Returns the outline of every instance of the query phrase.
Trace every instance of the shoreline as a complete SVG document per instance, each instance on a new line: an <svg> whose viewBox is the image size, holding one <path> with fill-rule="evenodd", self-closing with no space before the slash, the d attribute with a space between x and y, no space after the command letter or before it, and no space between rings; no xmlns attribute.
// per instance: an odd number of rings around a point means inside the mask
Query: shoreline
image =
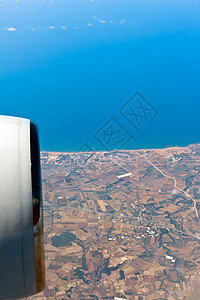
<svg viewBox="0 0 200 300"><path fill-rule="evenodd" d="M83 154L92 153L101 154L106 153L123 152L133 152L144 151L142 152L149 151L167 151L171 150L185 149L189 148L193 146L200 146L200 142L196 142L198 143L193 143L189 144L186 146L169 146L162 148L150 148L132 149L129 150L125 149L118 149L107 151L102 150L102 151L81 151L55 151L41 150L40 153L49 153L66 154Z"/></svg>

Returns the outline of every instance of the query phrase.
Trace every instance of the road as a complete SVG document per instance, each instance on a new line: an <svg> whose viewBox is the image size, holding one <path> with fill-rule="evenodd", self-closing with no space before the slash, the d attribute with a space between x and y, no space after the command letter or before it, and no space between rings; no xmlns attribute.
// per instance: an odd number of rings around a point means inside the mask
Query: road
<svg viewBox="0 0 200 300"><path fill-rule="evenodd" d="M196 206L196 200L190 196L187 192L177 186L177 182L175 177L167 175L164 173L148 159L145 160L150 164L159 172L165 177L169 179L172 179L174 182L174 188L178 190L184 194L185 194L185 196L192 200L194 204L194 210L198 221L200 220L198 212Z"/></svg>

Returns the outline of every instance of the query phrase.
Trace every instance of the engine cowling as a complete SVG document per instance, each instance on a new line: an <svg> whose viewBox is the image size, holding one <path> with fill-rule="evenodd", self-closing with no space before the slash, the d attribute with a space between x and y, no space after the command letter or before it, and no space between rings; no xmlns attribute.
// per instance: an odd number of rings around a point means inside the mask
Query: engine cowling
<svg viewBox="0 0 200 300"><path fill-rule="evenodd" d="M40 157L38 133L38 129L36 125L29 120L15 117L0 116L0 299L15 299L25 297L39 292L43 290L45 285L44 243L43 222L43 210L41 180Z"/></svg>

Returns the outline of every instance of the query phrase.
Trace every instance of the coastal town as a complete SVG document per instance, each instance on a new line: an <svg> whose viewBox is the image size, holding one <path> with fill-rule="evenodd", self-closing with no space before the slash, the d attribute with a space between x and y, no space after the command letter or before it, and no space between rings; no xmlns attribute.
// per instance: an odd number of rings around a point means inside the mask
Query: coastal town
<svg viewBox="0 0 200 300"><path fill-rule="evenodd" d="M197 299L200 287L200 217L200 144L196 144L186 147L177 147L161 149L101 152L79 152L73 153L41 152L44 209L46 276L46 289L41 293L28 299L38 299L115 300L136 299L140 300L167 299Z"/></svg>

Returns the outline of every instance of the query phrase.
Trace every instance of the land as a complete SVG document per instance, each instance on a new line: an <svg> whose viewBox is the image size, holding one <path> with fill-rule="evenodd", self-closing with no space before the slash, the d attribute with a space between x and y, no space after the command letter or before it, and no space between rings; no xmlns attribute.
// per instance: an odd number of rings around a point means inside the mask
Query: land
<svg viewBox="0 0 200 300"><path fill-rule="evenodd" d="M103 152L73 153L41 152L44 210L46 261L46 272L47 282L45 291L27 299L72 299L76 300L131 299L197 299L200 291L200 165L200 144L195 144L184 148L178 147L163 149Z"/></svg>

